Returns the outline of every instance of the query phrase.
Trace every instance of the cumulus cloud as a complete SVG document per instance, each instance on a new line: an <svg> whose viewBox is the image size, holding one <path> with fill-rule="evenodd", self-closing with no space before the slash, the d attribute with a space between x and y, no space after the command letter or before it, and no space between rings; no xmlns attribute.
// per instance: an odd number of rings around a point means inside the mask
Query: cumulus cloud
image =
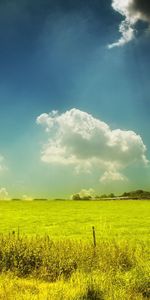
<svg viewBox="0 0 150 300"><path fill-rule="evenodd" d="M31 201L33 200L33 197L29 196L25 194L25 195L22 196L22 200L26 200Z"/></svg>
<svg viewBox="0 0 150 300"><path fill-rule="evenodd" d="M124 175L119 172L115 170L108 170L107 172L106 170L102 176L101 175L100 182L105 183L106 181L106 183L110 181L127 181L127 179Z"/></svg>
<svg viewBox="0 0 150 300"><path fill-rule="evenodd" d="M118 41L108 45L108 48L110 48L122 46L127 43L134 39L136 30L136 25L138 21L142 21L147 23L148 27L150 26L150 1L148 0L112 0L112 6L114 10L121 14L124 18L124 19L119 26L119 32L121 33L121 37Z"/></svg>
<svg viewBox="0 0 150 300"><path fill-rule="evenodd" d="M90 198L92 199L96 197L96 193L94 189L90 188L88 189L82 189L79 193L71 195L71 199L78 198L82 199L86 199Z"/></svg>
<svg viewBox="0 0 150 300"><path fill-rule="evenodd" d="M43 125L48 135L48 140L43 146L41 157L42 161L49 164L58 163L56 164L70 165L77 169L79 173L81 169L87 170L89 172L95 168L99 167L99 169L104 171L104 175L102 176L101 181L110 180L125 180L125 177L118 171L132 164L141 163L145 166L148 162L146 155L146 147L143 142L141 137L133 131L128 131L117 129L111 129L109 125L102 121L83 111L74 108L61 114L55 111L55 112L41 114L37 119L37 124Z"/></svg>
<svg viewBox="0 0 150 300"><path fill-rule="evenodd" d="M9 195L5 187L1 187L3 188L0 188L0 200L10 200Z"/></svg>
<svg viewBox="0 0 150 300"><path fill-rule="evenodd" d="M79 193L79 195L81 198L88 197L94 198L96 195L95 190L91 188L89 189L82 189Z"/></svg>

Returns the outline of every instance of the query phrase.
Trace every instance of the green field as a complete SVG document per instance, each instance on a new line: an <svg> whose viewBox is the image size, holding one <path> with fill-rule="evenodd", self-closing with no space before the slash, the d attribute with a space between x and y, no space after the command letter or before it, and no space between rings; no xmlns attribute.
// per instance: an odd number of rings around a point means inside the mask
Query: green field
<svg viewBox="0 0 150 300"><path fill-rule="evenodd" d="M150 299L150 254L149 250L150 246L149 238L150 230L150 201L143 200L139 201L132 200L130 201L71 201L66 201L1 201L0 206L0 300L9 300L146 300ZM92 226L95 225L97 244L94 248L92 237Z"/></svg>
<svg viewBox="0 0 150 300"><path fill-rule="evenodd" d="M150 201L143 200L139 201L134 200L128 201L121 201L116 200L112 201L37 201L1 201L0 206L0 233L7 233L13 231L18 231L18 226L21 234L32 235L38 234L39 235L48 235L53 239L57 238L85 239L91 239L91 227L94 225L96 229L97 239L108 236L109 237L114 237L128 239L132 238L137 239L149 239L150 229Z"/></svg>

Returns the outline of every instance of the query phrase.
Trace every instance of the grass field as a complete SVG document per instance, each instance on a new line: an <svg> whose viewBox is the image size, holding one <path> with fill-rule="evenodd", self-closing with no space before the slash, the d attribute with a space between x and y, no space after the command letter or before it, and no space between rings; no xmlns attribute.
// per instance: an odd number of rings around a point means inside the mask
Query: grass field
<svg viewBox="0 0 150 300"><path fill-rule="evenodd" d="M58 201L15 201L10 202L4 201L0 201L0 233L7 233L13 230L18 231L18 226L21 234L32 235L48 235L53 239L58 238L83 239L91 239L91 227L94 225L96 229L97 239L105 238L106 236L110 237L115 237L127 239L133 238L138 239L149 239L150 229L150 201L143 200L121 201L116 200L112 201Z"/></svg>
<svg viewBox="0 0 150 300"><path fill-rule="evenodd" d="M0 299L5 300L123 300L143 300L150 299L150 244L149 239L150 229L150 201L143 200L139 201L118 201L90 201L46 201L0 202L0 295ZM97 244L96 249L93 245L92 234L92 227L94 224L96 231ZM18 226L20 231L18 236Z"/></svg>

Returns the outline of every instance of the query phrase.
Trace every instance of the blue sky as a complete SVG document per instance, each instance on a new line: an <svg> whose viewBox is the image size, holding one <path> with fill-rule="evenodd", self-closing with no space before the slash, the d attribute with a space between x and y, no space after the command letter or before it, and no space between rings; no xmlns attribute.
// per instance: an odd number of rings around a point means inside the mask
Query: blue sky
<svg viewBox="0 0 150 300"><path fill-rule="evenodd" d="M150 51L149 16L141 7L127 8L131 15L130 19L122 10L112 7L112 1L73 1L69 0L41 1L22 0L4 1L0 0L0 39L1 43L0 54L0 153L4 157L0 175L1 187L5 187L11 197L20 197L25 194L35 197L55 197L66 196L83 188L93 188L99 193L112 191L118 193L137 188L149 189L150 170L148 165L144 165L139 161L115 171L128 179L119 181L119 176L104 182L100 180L107 171L101 165L89 172L75 172L75 163L69 165L60 163L59 159L56 163L42 161L41 151L52 137L51 133L46 133L43 127L38 125L36 121L37 117L53 110L59 111L60 115L74 108L91 115L109 125L112 130L119 129L123 131L132 130L142 138L143 144L147 147L146 158L150 160L149 122L150 104L150 92L149 77L150 64L149 55ZM119 32L119 26L123 20L126 20L128 28L132 27L135 36L124 41L122 45L114 45L109 50L108 45L112 45L117 42L124 33ZM132 25L132 21L138 10L140 18ZM137 1L133 1L137 5Z"/></svg>

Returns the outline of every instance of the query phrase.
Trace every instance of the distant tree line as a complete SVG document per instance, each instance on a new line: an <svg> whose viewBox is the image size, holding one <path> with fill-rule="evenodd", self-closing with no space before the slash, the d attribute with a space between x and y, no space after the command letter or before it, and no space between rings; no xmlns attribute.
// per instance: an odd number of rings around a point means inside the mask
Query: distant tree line
<svg viewBox="0 0 150 300"><path fill-rule="evenodd" d="M112 193L111 193L108 195L105 194L101 195L97 195L93 196L89 195L84 195L82 196L78 193L74 194L73 194L71 198L73 200L92 200L108 198L115 198L115 195Z"/></svg>
<svg viewBox="0 0 150 300"><path fill-rule="evenodd" d="M113 193L108 194L96 195L93 196L89 195L80 195L80 193L76 193L71 196L71 199L74 200L89 200L108 199L150 199L150 192L139 189L140 190L137 190L129 192L125 192L122 194L118 196L117 196Z"/></svg>
<svg viewBox="0 0 150 300"><path fill-rule="evenodd" d="M150 199L150 193L149 191L145 191L141 189L135 190L136 191L124 192L124 193L120 195L116 195L113 193L97 195L94 191L93 189L85 190L84 189L77 193L71 195L71 199L74 200L96 200L101 200L118 199L140 199ZM34 201L47 201L51 199L41 198L35 198L31 200ZM25 199L13 198L14 199L9 199L12 201L24 201ZM56 200L65 200L63 199L53 199ZM28 198L26 199L26 200L28 200Z"/></svg>
<svg viewBox="0 0 150 300"><path fill-rule="evenodd" d="M126 197L136 199L150 199L150 193L149 191L145 191L140 189L139 190L128 192L124 192L122 195L122 197Z"/></svg>

